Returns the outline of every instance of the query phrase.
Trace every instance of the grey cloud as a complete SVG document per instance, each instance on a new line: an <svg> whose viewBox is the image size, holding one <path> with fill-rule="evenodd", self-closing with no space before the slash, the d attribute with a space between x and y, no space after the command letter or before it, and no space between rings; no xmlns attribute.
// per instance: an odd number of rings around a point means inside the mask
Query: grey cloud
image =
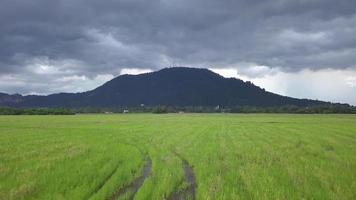
<svg viewBox="0 0 356 200"><path fill-rule="evenodd" d="M0 9L0 75L16 75L35 83L30 77L41 63L45 60L46 64L63 73L55 74L60 78L71 76L84 76L94 81L97 74L107 74L118 75L121 68L145 68L156 69L173 65L181 65L211 67L237 67L249 73L248 67L238 63L254 63L259 66L266 66L283 71L299 71L305 69L316 70L326 68L343 69L347 68L356 69L356 1L348 0L335 1L331 0L271 0L267 1L247 0L220 0L151 0L101 0L63 0L59 1L37 0L3 0ZM52 77L42 81L53 82ZM25 88L20 91L34 90Z"/></svg>

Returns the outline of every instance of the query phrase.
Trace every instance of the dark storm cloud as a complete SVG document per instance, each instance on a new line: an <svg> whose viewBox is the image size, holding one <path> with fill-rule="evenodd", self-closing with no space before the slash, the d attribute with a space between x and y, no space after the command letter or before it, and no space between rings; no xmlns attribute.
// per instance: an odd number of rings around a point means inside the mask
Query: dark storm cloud
<svg viewBox="0 0 356 200"><path fill-rule="evenodd" d="M155 69L172 65L182 65L212 67L232 67L241 68L246 67L245 63L262 65L287 71L298 71L302 69L343 68L356 68L356 1L350 0L288 0L273 0L267 1L247 0L243 1L231 0L118 0L63 0L59 1L39 0L2 0L0 8L0 75L5 76L15 75L33 81L33 77L48 77L43 80L75 76L86 76L94 79L98 74L108 74L117 75L122 68L146 68Z"/></svg>

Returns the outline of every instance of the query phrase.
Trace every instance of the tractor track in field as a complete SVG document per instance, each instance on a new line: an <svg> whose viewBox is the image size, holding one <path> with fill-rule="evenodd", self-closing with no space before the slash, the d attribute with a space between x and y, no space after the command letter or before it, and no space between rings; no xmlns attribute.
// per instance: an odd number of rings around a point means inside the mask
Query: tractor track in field
<svg viewBox="0 0 356 200"><path fill-rule="evenodd" d="M89 197L93 196L93 194L97 193L101 190L104 186L113 176L116 172L118 168L118 167L121 162L119 162L114 169L95 189L92 193L92 194L88 195L91 196Z"/></svg>
<svg viewBox="0 0 356 200"><path fill-rule="evenodd" d="M122 196L131 191L132 192L128 197L128 199L132 200L138 191L142 186L145 180L151 175L152 169L152 161L148 154L141 149L137 146L129 143L121 142L120 143L131 146L135 148L143 155L144 155L146 161L142 171L142 175L136 178L131 182L129 184L122 186L124 187L119 188L115 191L112 194L108 199L117 199L121 196ZM117 171L122 161L120 161L116 166L112 172L97 186L90 196L91 197L95 194L99 192L105 185L114 175Z"/></svg>
<svg viewBox="0 0 356 200"><path fill-rule="evenodd" d="M174 154L181 159L185 175L185 178L186 180L189 184L189 186L183 190L177 191L169 196L168 200L181 200L190 199L195 200L196 180L194 172L191 166L188 161L181 156L181 155L176 152L172 151L173 155Z"/></svg>
<svg viewBox="0 0 356 200"><path fill-rule="evenodd" d="M132 195L131 193L128 199L134 199L135 194L136 194L143 184L146 179L147 178L151 175L152 165L152 159L151 161L150 157L146 156L146 163L143 169L143 171L141 176L135 179L129 184L119 189L113 193L110 199L114 200L130 191L133 191Z"/></svg>

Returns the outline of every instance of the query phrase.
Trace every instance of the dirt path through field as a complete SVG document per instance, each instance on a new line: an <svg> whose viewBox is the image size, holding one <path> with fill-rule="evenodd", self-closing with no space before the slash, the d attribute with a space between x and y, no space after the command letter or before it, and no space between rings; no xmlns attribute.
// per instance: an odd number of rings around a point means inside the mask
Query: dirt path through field
<svg viewBox="0 0 356 200"><path fill-rule="evenodd" d="M192 168L188 161L183 158L182 156L175 152L173 152L174 154L182 160L183 170L184 168L185 178L186 180L189 184L189 186L183 190L173 193L168 199L173 200L184 200L188 199L195 200L196 181L196 180L193 169Z"/></svg>
<svg viewBox="0 0 356 200"><path fill-rule="evenodd" d="M147 155L146 162L146 163L143 169L143 172L141 176L137 178L132 182L130 184L119 189L112 194L112 198L110 199L115 200L119 198L117 197L119 197L126 194L126 193L131 191L131 193L128 199L134 199L135 194L136 194L143 184L146 178L147 178L150 176L152 168L152 161Z"/></svg>

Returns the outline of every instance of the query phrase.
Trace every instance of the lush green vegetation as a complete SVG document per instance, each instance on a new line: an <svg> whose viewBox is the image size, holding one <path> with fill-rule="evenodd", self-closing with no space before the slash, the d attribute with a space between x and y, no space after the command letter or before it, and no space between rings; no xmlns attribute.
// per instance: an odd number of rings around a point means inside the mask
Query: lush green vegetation
<svg viewBox="0 0 356 200"><path fill-rule="evenodd" d="M217 106L213 107L205 106L149 106L127 107L107 107L109 108L101 107L94 107L74 108L72 112L81 113L103 113L107 112L118 113L123 113L124 110L129 110L130 113L176 113L180 112L193 113L280 113L313 114L356 114L356 107L345 104L321 104L323 105L303 106L288 105L280 106L275 106L269 107L265 106L261 107L249 106Z"/></svg>
<svg viewBox="0 0 356 200"><path fill-rule="evenodd" d="M78 113L84 114L85 113L121 113L125 112L134 113L153 113L157 114L170 113L180 113L184 112L189 113L282 113L313 114L356 114L356 107L343 104L327 104L323 105L317 105L305 107L290 105L270 107L237 106L231 107L215 106L217 107L197 106L149 106L127 107L111 107L107 108L103 107L99 107L67 108L22 108L0 107L0 115L72 115Z"/></svg>
<svg viewBox="0 0 356 200"><path fill-rule="evenodd" d="M72 115L76 113L72 110L64 108L18 108L4 107L0 107L0 115Z"/></svg>
<svg viewBox="0 0 356 200"><path fill-rule="evenodd" d="M134 195L135 199L170 199L178 191L189 192L191 181L186 177L185 162L190 166L194 173L196 184L195 192L186 196L194 194L197 199L356 199L356 115L337 115L237 114L167 114L163 115L143 114L128 115L82 115L60 116L0 116L0 199L110 199L114 196L124 200ZM152 167L136 193L130 184L141 177L146 168L148 160L152 160Z"/></svg>

